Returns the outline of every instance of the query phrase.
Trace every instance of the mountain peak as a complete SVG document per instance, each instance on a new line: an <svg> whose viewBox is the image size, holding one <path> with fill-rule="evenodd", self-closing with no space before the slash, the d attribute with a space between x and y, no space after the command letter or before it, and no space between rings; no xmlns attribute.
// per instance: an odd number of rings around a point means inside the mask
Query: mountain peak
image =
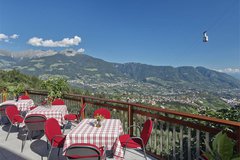
<svg viewBox="0 0 240 160"><path fill-rule="evenodd" d="M34 50L30 49L30 50L21 51L17 52L11 52L3 50L0 50L0 55L3 56L10 56L14 58L27 58L25 57L29 58L42 57L52 56L56 54L60 54L68 56L74 56L78 54L83 54L83 52L81 50L67 49L59 51L53 50Z"/></svg>

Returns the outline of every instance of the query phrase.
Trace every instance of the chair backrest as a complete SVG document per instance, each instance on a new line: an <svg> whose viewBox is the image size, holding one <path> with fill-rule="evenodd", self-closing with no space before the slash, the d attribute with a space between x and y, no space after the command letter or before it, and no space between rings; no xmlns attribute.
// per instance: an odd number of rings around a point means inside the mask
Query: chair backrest
<svg viewBox="0 0 240 160"><path fill-rule="evenodd" d="M19 113L20 113L15 105L10 105L6 107L5 111L8 118L11 123L13 122L13 119L15 115L19 115Z"/></svg>
<svg viewBox="0 0 240 160"><path fill-rule="evenodd" d="M45 130L45 134L50 143L51 143L52 140L55 135L62 135L62 132L60 126L58 122L55 118L51 118L47 119L45 123L45 128L44 126Z"/></svg>
<svg viewBox="0 0 240 160"><path fill-rule="evenodd" d="M0 105L0 116L6 116L6 111L5 111L8 106L13 106L17 107L15 105L11 104L2 104L4 105Z"/></svg>
<svg viewBox="0 0 240 160"><path fill-rule="evenodd" d="M31 110L32 110L38 107L36 104L35 106L31 106L30 109Z"/></svg>
<svg viewBox="0 0 240 160"><path fill-rule="evenodd" d="M22 95L18 98L24 100L30 99L31 98L27 95Z"/></svg>
<svg viewBox="0 0 240 160"><path fill-rule="evenodd" d="M104 108L100 108L94 111L94 117L98 115L102 115L105 119L110 119L111 118L111 114L109 110Z"/></svg>
<svg viewBox="0 0 240 160"><path fill-rule="evenodd" d="M153 124L152 120L150 120L148 119L144 124L143 129L142 129L140 137L142 138L145 146L146 146L147 143L149 139L152 132Z"/></svg>
<svg viewBox="0 0 240 160"><path fill-rule="evenodd" d="M68 160L100 160L103 152L96 146L92 144L84 143L76 143L71 145L66 149L65 156L66 156Z"/></svg>
<svg viewBox="0 0 240 160"><path fill-rule="evenodd" d="M62 99L59 98L55 99L52 103L52 105L65 105L65 103Z"/></svg>
<svg viewBox="0 0 240 160"><path fill-rule="evenodd" d="M26 116L24 122L26 126L29 131L42 130L44 130L45 123L47 119L45 115L39 114L30 114Z"/></svg>

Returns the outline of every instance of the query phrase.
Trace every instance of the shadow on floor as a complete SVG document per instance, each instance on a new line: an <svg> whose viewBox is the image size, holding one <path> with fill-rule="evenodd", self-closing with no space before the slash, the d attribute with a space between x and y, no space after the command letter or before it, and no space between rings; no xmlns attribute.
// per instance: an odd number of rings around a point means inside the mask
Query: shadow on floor
<svg viewBox="0 0 240 160"><path fill-rule="evenodd" d="M47 157L49 153L50 149L50 145L47 150L47 142L43 140L35 140L35 141L31 143L30 147L33 152L37 154L41 157L42 160L44 158L42 157ZM63 155L62 149L60 149L60 153L58 157L58 149L56 148L55 147L52 151L50 158L50 160L57 160L55 159L62 160L66 160L66 159Z"/></svg>
<svg viewBox="0 0 240 160"><path fill-rule="evenodd" d="M7 148L0 147L0 159L3 160L24 160L26 159L22 157L6 149Z"/></svg>

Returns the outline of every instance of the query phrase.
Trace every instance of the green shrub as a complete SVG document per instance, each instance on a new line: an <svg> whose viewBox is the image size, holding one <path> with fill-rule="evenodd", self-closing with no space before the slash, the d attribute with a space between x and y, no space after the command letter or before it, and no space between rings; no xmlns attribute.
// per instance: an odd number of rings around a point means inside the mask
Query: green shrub
<svg viewBox="0 0 240 160"><path fill-rule="evenodd" d="M208 160L240 160L240 156L238 155L234 155L234 147L235 143L232 139L228 137L226 133L220 132L214 137L214 139L212 143L212 147L211 149L208 145L207 147L209 151L204 153L204 156L208 158Z"/></svg>

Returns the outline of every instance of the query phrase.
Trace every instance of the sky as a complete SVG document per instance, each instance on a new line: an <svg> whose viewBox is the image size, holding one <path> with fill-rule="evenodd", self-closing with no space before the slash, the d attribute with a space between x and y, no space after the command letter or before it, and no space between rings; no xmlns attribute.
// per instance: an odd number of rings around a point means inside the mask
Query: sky
<svg viewBox="0 0 240 160"><path fill-rule="evenodd" d="M42 0L38 1L28 0L0 0L0 49L15 52L33 49L34 50L62 50L71 48L88 55L102 59L106 61L122 63L131 62L135 62L160 66L202 66L213 69L216 69L228 72L240 72L240 4L239 0L203 0L199 1L187 0L90 0ZM202 40L204 31L207 31L209 40L206 44Z"/></svg>

